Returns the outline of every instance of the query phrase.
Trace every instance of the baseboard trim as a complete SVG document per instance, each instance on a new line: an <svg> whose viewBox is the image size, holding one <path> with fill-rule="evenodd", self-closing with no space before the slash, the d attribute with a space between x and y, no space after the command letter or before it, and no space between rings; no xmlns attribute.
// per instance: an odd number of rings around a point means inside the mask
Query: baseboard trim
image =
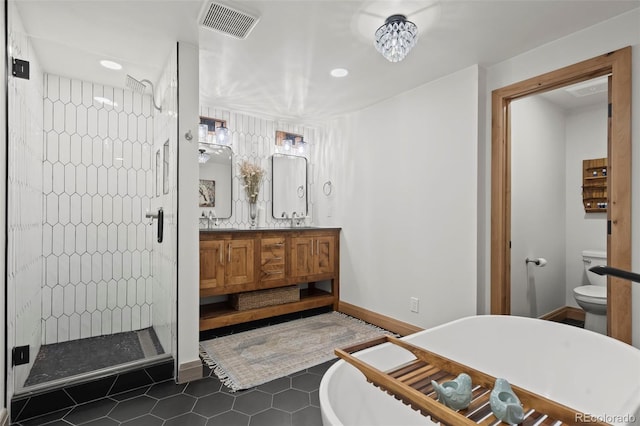
<svg viewBox="0 0 640 426"><path fill-rule="evenodd" d="M6 408L2 408L4 409L0 410L0 426L9 426L9 419L8 412Z"/></svg>
<svg viewBox="0 0 640 426"><path fill-rule="evenodd" d="M338 303L338 311L354 317L403 336L415 333L424 330L421 328L398 320L369 310L364 308L341 301Z"/></svg>
<svg viewBox="0 0 640 426"><path fill-rule="evenodd" d="M561 322L566 319L569 319L579 321L585 321L585 312L581 309L573 307L568 306L564 306L557 309L544 315L539 317L540 319L552 321L557 322Z"/></svg>
<svg viewBox="0 0 640 426"><path fill-rule="evenodd" d="M180 384L189 382L197 380L203 378L203 363L199 360L193 361L181 364L178 368L177 381Z"/></svg>

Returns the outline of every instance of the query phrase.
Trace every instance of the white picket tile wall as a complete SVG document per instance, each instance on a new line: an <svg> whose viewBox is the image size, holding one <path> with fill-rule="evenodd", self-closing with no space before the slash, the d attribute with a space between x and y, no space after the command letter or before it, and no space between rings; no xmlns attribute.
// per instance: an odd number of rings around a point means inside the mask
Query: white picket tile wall
<svg viewBox="0 0 640 426"><path fill-rule="evenodd" d="M246 160L260 165L265 171L257 203L265 209L266 227L282 227L283 221L272 218L271 157L276 152L275 139L275 131L283 131L302 135L307 143L307 152L308 166L313 172L313 165L314 151L317 144L321 144L319 138L322 133L321 128L277 121L272 119L253 116L245 113L219 109L209 106L200 106L200 116L224 120L232 138L231 147L234 153L234 164L232 164L232 214L231 218L218 221L220 227L249 228L250 224L248 200L239 175L239 163ZM313 225L314 197L314 184L313 173L309 173L309 187L308 214L307 225ZM206 227L206 222L200 221L200 227Z"/></svg>
<svg viewBox="0 0 640 426"><path fill-rule="evenodd" d="M42 229L42 254L44 258L44 276L42 299L43 342L47 344L144 328L151 325L152 296L146 294L151 285L150 259L152 231L144 219L144 213L150 206L152 173L151 150L153 139L153 114L149 95L44 73L44 98L43 102L44 146L42 189L43 216ZM97 96L113 99L113 105L95 101Z"/></svg>

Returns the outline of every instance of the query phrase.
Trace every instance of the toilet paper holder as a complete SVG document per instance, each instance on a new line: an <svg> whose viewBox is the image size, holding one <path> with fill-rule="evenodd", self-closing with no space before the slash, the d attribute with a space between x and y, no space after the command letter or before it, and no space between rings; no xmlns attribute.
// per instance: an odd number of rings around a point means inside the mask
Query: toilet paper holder
<svg viewBox="0 0 640 426"><path fill-rule="evenodd" d="M528 258L528 256L525 260L525 264L533 263L534 264L537 266L543 267L547 264L547 260L543 258Z"/></svg>

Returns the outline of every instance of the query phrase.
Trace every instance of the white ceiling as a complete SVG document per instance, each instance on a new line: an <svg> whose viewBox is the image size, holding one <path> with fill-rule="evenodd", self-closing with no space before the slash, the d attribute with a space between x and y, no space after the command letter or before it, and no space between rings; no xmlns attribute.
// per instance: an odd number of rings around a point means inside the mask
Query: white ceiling
<svg viewBox="0 0 640 426"><path fill-rule="evenodd" d="M138 79L158 79L176 40L200 45L200 82L201 102L211 106L251 112L283 119L314 120L360 109L427 82L474 64L488 66L640 6L640 0L562 0L376 1L346 0L228 1L224 3L260 16L260 20L247 39L238 40L198 26L198 16L205 3L201 1L183 0L14 0L9 3L17 6L40 63L46 72L124 87L127 72ZM389 63L373 48L373 34L389 15L403 13L418 26L420 33L418 44L403 62ZM121 71L104 70L97 61L104 58L118 61L125 66ZM335 67L346 67L351 73L341 80L331 77L328 72Z"/></svg>

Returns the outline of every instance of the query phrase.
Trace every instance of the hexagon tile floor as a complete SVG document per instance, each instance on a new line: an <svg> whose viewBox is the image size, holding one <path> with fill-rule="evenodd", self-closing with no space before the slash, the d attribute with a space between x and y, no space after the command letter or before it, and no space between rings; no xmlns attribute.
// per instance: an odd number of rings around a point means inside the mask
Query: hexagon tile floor
<svg viewBox="0 0 640 426"><path fill-rule="evenodd" d="M37 418L12 424L16 426L67 426L72 425L97 426L313 426L322 424L319 405L318 389L322 376L335 360L325 363L244 391L230 392L209 369L205 367L206 378L186 384L177 385L171 380L134 390Z"/></svg>

